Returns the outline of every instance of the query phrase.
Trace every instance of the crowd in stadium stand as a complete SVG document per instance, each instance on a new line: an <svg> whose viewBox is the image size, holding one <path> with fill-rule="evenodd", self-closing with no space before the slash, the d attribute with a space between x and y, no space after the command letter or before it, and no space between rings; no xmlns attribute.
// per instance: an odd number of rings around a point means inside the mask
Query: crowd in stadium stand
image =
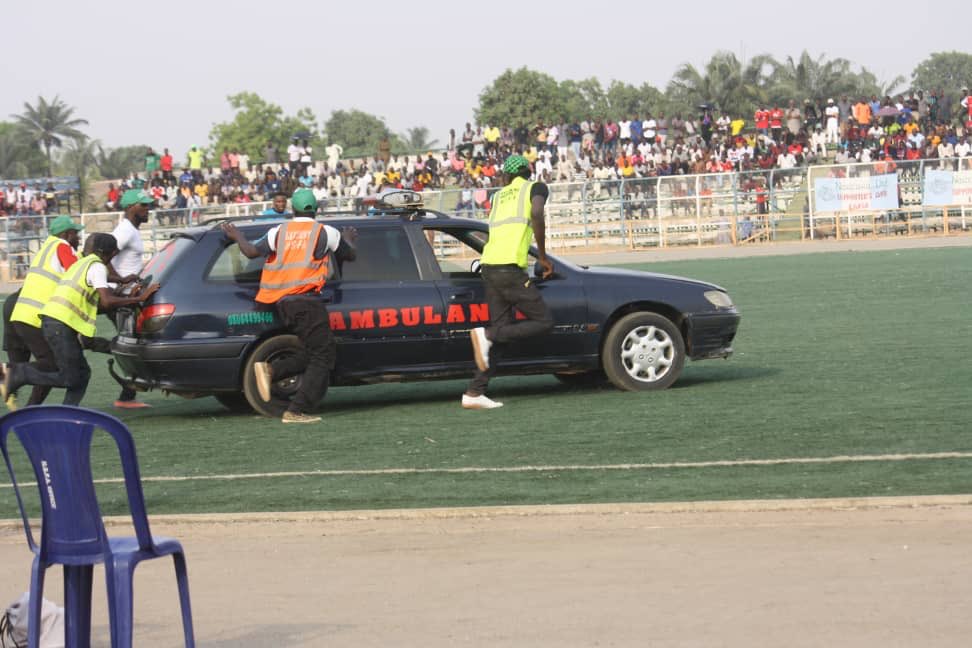
<svg viewBox="0 0 972 648"><path fill-rule="evenodd" d="M842 96L821 101L760 106L752 116L729 115L704 104L694 116L642 114L604 120L593 119L537 125L532 129L467 124L458 134L451 130L447 150L407 155L393 155L387 143L367 159L343 159L340 145L326 146L323 156L316 156L306 140L294 138L280 158L273 142L267 142L261 163L253 164L247 155L228 149L219 153L219 166L204 167L202 150L192 147L183 166L177 167L167 148L161 156L150 149L146 156L147 187L163 206L184 210L204 205L269 200L276 192L290 193L299 186L312 187L319 198L367 196L389 186L419 190L449 187L463 190L461 205L496 184L501 162L509 153L523 153L534 167L535 177L549 182L593 180L602 183L614 180L692 174L789 169L817 164L971 157L972 99L964 89L959 99L950 99L940 92L910 94L892 98ZM105 207L112 208L128 183L110 188Z"/></svg>

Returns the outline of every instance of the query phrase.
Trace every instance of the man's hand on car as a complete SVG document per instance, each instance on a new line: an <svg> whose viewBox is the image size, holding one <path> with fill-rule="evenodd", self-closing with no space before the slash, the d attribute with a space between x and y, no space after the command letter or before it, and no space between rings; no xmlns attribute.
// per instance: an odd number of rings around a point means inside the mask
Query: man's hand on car
<svg viewBox="0 0 972 648"><path fill-rule="evenodd" d="M341 237L345 240L350 244L354 244L358 236L358 233L355 227L348 226L341 229Z"/></svg>
<svg viewBox="0 0 972 648"><path fill-rule="evenodd" d="M539 262L543 270L540 278L545 280L552 276L554 272L554 268L553 264L548 257L544 256L539 258Z"/></svg>

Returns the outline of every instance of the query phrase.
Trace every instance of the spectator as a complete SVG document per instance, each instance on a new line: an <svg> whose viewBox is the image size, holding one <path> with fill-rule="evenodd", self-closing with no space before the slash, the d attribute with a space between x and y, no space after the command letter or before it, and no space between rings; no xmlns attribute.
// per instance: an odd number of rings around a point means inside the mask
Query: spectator
<svg viewBox="0 0 972 648"><path fill-rule="evenodd" d="M168 149L164 147L164 153L160 160L160 168L162 173L162 177L166 182L173 182L173 158Z"/></svg>

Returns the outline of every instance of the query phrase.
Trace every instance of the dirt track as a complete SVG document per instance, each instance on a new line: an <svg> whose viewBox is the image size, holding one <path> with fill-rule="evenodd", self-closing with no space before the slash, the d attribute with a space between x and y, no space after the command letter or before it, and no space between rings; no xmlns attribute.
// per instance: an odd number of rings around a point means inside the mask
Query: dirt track
<svg viewBox="0 0 972 648"><path fill-rule="evenodd" d="M353 646L876 646L967 646L972 635L972 497L847 500L525 508L154 519L153 531L182 539L188 555L198 643L211 648ZM180 645L177 600L169 561L158 561L141 566L136 576L136 645L159 647ZM0 601L11 601L29 585L30 557L20 527L0 521ZM581 258L579 262L604 263L737 255L731 249L600 255ZM103 578L99 568L95 580L94 646L109 646ZM835 243L789 250L773 245L766 253L784 254L841 249L887 249L884 242ZM895 247L972 245L972 236L955 239L901 239ZM60 601L60 576L51 572L47 597Z"/></svg>
<svg viewBox="0 0 972 648"><path fill-rule="evenodd" d="M181 538L187 551L199 645L212 647L331 646L967 646L972 632L969 602L972 592L972 496L886 501L844 501L677 506L550 507L543 509L488 509L407 513L258 516L232 522L227 519L155 521L153 532ZM136 576L136 645L179 646L178 610L170 562L158 561L141 566ZM0 594L11 600L27 582L30 558L20 530L8 524L0 527ZM99 568L95 581L94 645L108 646L103 583ZM59 600L59 574L50 573L50 595ZM782 505L793 510L759 510Z"/></svg>

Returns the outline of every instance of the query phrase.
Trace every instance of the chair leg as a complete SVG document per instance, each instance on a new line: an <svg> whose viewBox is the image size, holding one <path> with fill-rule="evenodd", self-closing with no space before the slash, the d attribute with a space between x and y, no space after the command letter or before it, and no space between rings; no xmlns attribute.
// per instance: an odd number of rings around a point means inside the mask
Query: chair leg
<svg viewBox="0 0 972 648"><path fill-rule="evenodd" d="M44 580L47 566L41 563L39 559L35 558L32 565L31 580L28 609L28 648L39 648L41 612L43 598Z"/></svg>
<svg viewBox="0 0 972 648"><path fill-rule="evenodd" d="M66 645L81 648L86 648L90 647L91 621L91 600L93 573L93 566L89 565L71 566L66 564L63 568L64 574L65 612L65 635Z"/></svg>
<svg viewBox="0 0 972 648"><path fill-rule="evenodd" d="M185 642L186 648L194 648L194 634L190 601L189 586L185 557L183 553L179 552L173 554L174 563L179 594Z"/></svg>
<svg viewBox="0 0 972 648"><path fill-rule="evenodd" d="M133 589L132 585L134 566L127 560L117 558L113 561L106 561L106 579L110 625L111 648L131 648L133 636Z"/></svg>

